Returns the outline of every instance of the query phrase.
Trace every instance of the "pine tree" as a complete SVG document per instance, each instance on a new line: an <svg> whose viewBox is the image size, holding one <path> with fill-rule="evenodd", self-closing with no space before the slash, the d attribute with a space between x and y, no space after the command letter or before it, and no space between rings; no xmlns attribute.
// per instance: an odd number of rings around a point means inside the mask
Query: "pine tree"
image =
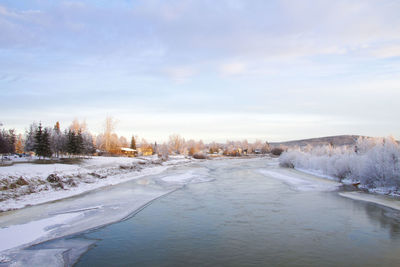
<svg viewBox="0 0 400 267"><path fill-rule="evenodd" d="M8 130L7 138L8 142L8 153L15 153L16 136L15 131L14 129L9 129L11 130Z"/></svg>
<svg viewBox="0 0 400 267"><path fill-rule="evenodd" d="M133 149L137 150L136 149L136 141L134 136L132 136L130 148Z"/></svg>
<svg viewBox="0 0 400 267"><path fill-rule="evenodd" d="M34 136L35 143L34 144L34 151L39 157L40 159L40 156L43 156L43 144L42 140L43 136L43 132L41 123L39 123L39 125Z"/></svg>
<svg viewBox="0 0 400 267"><path fill-rule="evenodd" d="M51 157L52 155L52 153L50 145L50 132L47 128L43 131L42 138L42 152L43 157Z"/></svg>
<svg viewBox="0 0 400 267"><path fill-rule="evenodd" d="M83 138L81 130L79 130L77 134L75 136L75 154L79 154L78 155L83 153L84 151L83 142Z"/></svg>
<svg viewBox="0 0 400 267"><path fill-rule="evenodd" d="M67 134L67 138L66 149L67 153L71 155L74 155L76 151L76 143L75 138L76 140L75 132L71 130L69 130Z"/></svg>
<svg viewBox="0 0 400 267"><path fill-rule="evenodd" d="M48 128L43 130L41 123L39 123L39 125L35 135L35 145L34 149L36 154L40 157L51 157L52 153L50 146L50 136Z"/></svg>

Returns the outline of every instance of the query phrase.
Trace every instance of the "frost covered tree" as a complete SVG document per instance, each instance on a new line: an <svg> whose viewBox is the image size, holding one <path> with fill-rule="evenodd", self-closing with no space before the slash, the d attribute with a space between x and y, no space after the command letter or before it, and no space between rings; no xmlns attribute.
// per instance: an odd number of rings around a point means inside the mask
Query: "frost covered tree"
<svg viewBox="0 0 400 267"><path fill-rule="evenodd" d="M94 144L93 137L90 133L86 132L85 132L83 133L82 134L82 139L83 143L82 147L83 151L82 153L86 155L89 155L95 153L96 149Z"/></svg>
<svg viewBox="0 0 400 267"><path fill-rule="evenodd" d="M34 151L35 145L35 135L38 128L38 126L34 121L29 127L29 131L28 129L25 133L25 142L24 151L27 152Z"/></svg>
<svg viewBox="0 0 400 267"><path fill-rule="evenodd" d="M118 142L119 140L119 146L122 147L128 147L128 143L127 139L123 136L120 136Z"/></svg>
<svg viewBox="0 0 400 267"><path fill-rule="evenodd" d="M184 151L184 149L185 139L183 138L178 134L173 134L169 136L169 143L168 143L170 150L174 153L178 154L182 154Z"/></svg>
<svg viewBox="0 0 400 267"><path fill-rule="evenodd" d="M105 120L104 126L103 141L104 150L109 151L113 148L112 147L113 131L115 130L116 122L113 118L109 116Z"/></svg>
<svg viewBox="0 0 400 267"><path fill-rule="evenodd" d="M169 156L169 146L165 143L161 144L163 145L158 146L158 153L157 153L159 158L164 161L168 160Z"/></svg>
<svg viewBox="0 0 400 267"><path fill-rule="evenodd" d="M64 146L65 148L66 137L61 131L59 122L56 122L55 126L54 127L51 132L50 145L51 143L51 149L57 158L58 158L63 151Z"/></svg>
<svg viewBox="0 0 400 267"><path fill-rule="evenodd" d="M367 138L363 137L358 139L355 146L347 146L335 147L330 145L324 146L301 148L285 152L280 156L279 161L282 166L299 168L317 172L318 173L334 177L340 180L348 180L355 184L359 183L361 187L371 190L375 190L379 188L380 192L396 192L400 193L400 144L393 138Z"/></svg>

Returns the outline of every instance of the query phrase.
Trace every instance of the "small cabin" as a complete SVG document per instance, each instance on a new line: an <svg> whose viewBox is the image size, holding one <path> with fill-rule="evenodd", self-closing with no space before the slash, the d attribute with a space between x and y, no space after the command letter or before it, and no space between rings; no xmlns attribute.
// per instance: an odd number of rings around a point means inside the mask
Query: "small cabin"
<svg viewBox="0 0 400 267"><path fill-rule="evenodd" d="M126 148L124 148L124 147L120 149L122 154L125 155L129 157L133 157L137 156L137 151L136 149Z"/></svg>

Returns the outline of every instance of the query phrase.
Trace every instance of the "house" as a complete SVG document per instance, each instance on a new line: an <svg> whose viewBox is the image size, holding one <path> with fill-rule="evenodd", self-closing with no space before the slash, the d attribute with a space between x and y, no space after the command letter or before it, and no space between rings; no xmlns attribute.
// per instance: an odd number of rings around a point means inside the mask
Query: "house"
<svg viewBox="0 0 400 267"><path fill-rule="evenodd" d="M129 157L133 157L137 156L138 153L136 149L134 149L122 147L123 148L120 148L122 154L123 154Z"/></svg>
<svg viewBox="0 0 400 267"><path fill-rule="evenodd" d="M149 156L153 155L153 151L154 153L152 146L145 146L138 148L138 151L139 155L145 156Z"/></svg>

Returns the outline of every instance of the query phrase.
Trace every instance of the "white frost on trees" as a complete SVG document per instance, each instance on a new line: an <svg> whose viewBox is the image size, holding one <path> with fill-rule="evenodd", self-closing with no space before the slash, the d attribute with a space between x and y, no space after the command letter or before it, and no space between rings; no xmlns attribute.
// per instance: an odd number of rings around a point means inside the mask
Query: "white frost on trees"
<svg viewBox="0 0 400 267"><path fill-rule="evenodd" d="M308 147L302 149L298 148L283 153L279 159L281 166L290 167L312 171L354 183L360 183L361 187L374 191L388 193L400 194L400 145L393 137L386 138L358 138L356 146L344 147L321 146L312 148Z"/></svg>

